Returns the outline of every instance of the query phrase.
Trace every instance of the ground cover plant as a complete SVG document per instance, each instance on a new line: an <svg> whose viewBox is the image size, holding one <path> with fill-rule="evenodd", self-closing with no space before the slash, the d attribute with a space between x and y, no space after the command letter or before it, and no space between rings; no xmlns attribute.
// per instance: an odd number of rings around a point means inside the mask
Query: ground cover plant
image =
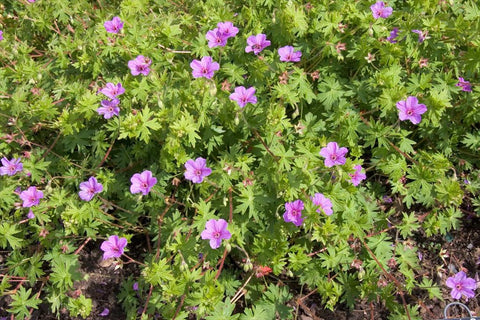
<svg viewBox="0 0 480 320"><path fill-rule="evenodd" d="M477 287L480 267L479 126L480 6L474 1L382 1L189 0L13 0L0 3L0 152L1 156L0 179L0 317L8 319L316 319L437 319L448 302L459 301L480 314Z"/></svg>

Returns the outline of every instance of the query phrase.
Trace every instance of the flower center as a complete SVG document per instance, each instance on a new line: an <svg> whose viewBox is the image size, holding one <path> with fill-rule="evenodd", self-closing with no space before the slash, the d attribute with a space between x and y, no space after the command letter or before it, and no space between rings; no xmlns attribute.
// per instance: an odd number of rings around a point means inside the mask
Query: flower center
<svg viewBox="0 0 480 320"><path fill-rule="evenodd" d="M148 187L147 183L143 182L145 183L142 183L142 188L147 189Z"/></svg>
<svg viewBox="0 0 480 320"><path fill-rule="evenodd" d="M331 160L335 161L337 159L337 155L334 154L330 156Z"/></svg>
<svg viewBox="0 0 480 320"><path fill-rule="evenodd" d="M253 48L256 49L260 50L261 48L262 47L258 44L253 45Z"/></svg>
<svg viewBox="0 0 480 320"><path fill-rule="evenodd" d="M456 284L455 287L457 290L462 290L462 285L460 284Z"/></svg>
<svg viewBox="0 0 480 320"><path fill-rule="evenodd" d="M195 171L195 175L197 176L201 176L202 172L202 171L198 169L196 170Z"/></svg>
<svg viewBox="0 0 480 320"><path fill-rule="evenodd" d="M203 67L202 69L202 73L204 74L208 73L208 72L207 68Z"/></svg>
<svg viewBox="0 0 480 320"><path fill-rule="evenodd" d="M299 212L296 210L292 210L291 214L294 216L298 216Z"/></svg>
<svg viewBox="0 0 480 320"><path fill-rule="evenodd" d="M410 116L413 115L413 110L409 109L409 111L408 109L406 113L408 113L406 114Z"/></svg>
<svg viewBox="0 0 480 320"><path fill-rule="evenodd" d="M213 236L215 239L219 239L220 237L220 232L215 232L214 231Z"/></svg>

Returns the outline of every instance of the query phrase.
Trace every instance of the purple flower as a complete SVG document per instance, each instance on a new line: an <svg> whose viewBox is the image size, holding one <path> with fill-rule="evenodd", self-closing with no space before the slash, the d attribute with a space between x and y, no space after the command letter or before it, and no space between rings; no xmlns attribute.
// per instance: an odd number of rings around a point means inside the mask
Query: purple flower
<svg viewBox="0 0 480 320"><path fill-rule="evenodd" d="M423 31L419 30L412 30L412 32L416 33L420 36L418 36L418 42L423 44L424 40L431 38L429 37L428 36L428 30Z"/></svg>
<svg viewBox="0 0 480 320"><path fill-rule="evenodd" d="M375 5L370 6L373 16L375 19L382 18L386 18L390 16L392 14L393 10L391 7L385 7L385 3L383 1L379 1L374 4Z"/></svg>
<svg viewBox="0 0 480 320"><path fill-rule="evenodd" d="M186 170L184 174L185 175L185 179L192 181L194 183L201 183L206 176L210 175L212 171L210 168L206 167L206 159L200 157L194 160L191 159L186 162L184 166L185 166Z"/></svg>
<svg viewBox="0 0 480 320"><path fill-rule="evenodd" d="M219 65L216 61L215 63L210 56L206 56L201 58L201 60L194 59L190 64L190 65L192 69L192 74L194 78L197 78L204 77L210 80L213 76L215 71L219 70Z"/></svg>
<svg viewBox="0 0 480 320"><path fill-rule="evenodd" d="M356 165L354 166L355 172L354 174L349 174L349 175L351 178L350 182L355 186L357 186L361 181L366 179L366 174L364 173L362 173L362 168L363 169L361 165Z"/></svg>
<svg viewBox="0 0 480 320"><path fill-rule="evenodd" d="M330 199L326 197L321 193L315 193L315 194L311 199L314 205L319 206L321 207L316 210L319 214L323 211L327 216L330 216L333 212L332 207L332 203Z"/></svg>
<svg viewBox="0 0 480 320"><path fill-rule="evenodd" d="M208 46L211 48L219 46L225 46L228 38L224 36L224 34L220 32L218 28L216 28L212 30L207 31L206 38L209 42L208 41Z"/></svg>
<svg viewBox="0 0 480 320"><path fill-rule="evenodd" d="M462 91L469 92L473 91L472 90L471 85L469 81L465 81L464 78L460 77L458 79L459 82L455 86L462 87Z"/></svg>
<svg viewBox="0 0 480 320"><path fill-rule="evenodd" d="M31 219L35 218L35 216L32 210L29 210L28 215L27 213L27 218L30 219Z"/></svg>
<svg viewBox="0 0 480 320"><path fill-rule="evenodd" d="M112 33L118 33L123 27L123 23L119 17L117 16L116 16L110 21L106 21L104 24L104 26L107 32Z"/></svg>
<svg viewBox="0 0 480 320"><path fill-rule="evenodd" d="M227 240L231 238L231 233L227 230L228 224L224 219L214 220L216 219L210 219L205 226L205 230L202 231L201 236L202 240L210 239L210 245L212 249L217 249L221 244L222 239Z"/></svg>
<svg viewBox="0 0 480 320"><path fill-rule="evenodd" d="M21 158L13 158L9 160L5 157L4 156L1 160L2 165L0 168L0 175L7 175L12 176L16 174L17 172L21 172L23 169L23 165L21 162Z"/></svg>
<svg viewBox="0 0 480 320"><path fill-rule="evenodd" d="M140 173L142 174L137 173L132 176L130 180L132 184L130 188L130 192L133 194L137 193L142 192L143 195L147 195L150 191L151 188L157 183L157 179L156 178L152 176L152 172L147 170Z"/></svg>
<svg viewBox="0 0 480 320"><path fill-rule="evenodd" d="M285 222L291 222L297 226L297 227L302 225L303 221L303 219L301 215L302 211L304 208L304 204L302 200L295 200L297 201L289 202L285 203L285 210L286 210L283 216Z"/></svg>
<svg viewBox="0 0 480 320"><path fill-rule="evenodd" d="M114 84L109 82L110 83L107 83L105 87L98 91L111 99L114 99L125 92L125 89L123 88L121 83L117 83L115 86Z"/></svg>
<svg viewBox="0 0 480 320"><path fill-rule="evenodd" d="M229 96L230 100L236 101L241 108L246 107L244 106L248 103L256 104L257 103L257 99L255 96L256 89L253 87L251 87L247 89L245 87L241 86L235 88L235 92L233 93Z"/></svg>
<svg viewBox="0 0 480 320"><path fill-rule="evenodd" d="M398 27L394 27L392 31L390 33L389 37L385 38L391 43L397 43L397 41L393 39L396 39L398 37L398 33L399 29Z"/></svg>
<svg viewBox="0 0 480 320"><path fill-rule="evenodd" d="M227 39L231 37L235 37L236 35L239 31L232 23L232 22L227 21L225 22L220 22L217 24L218 30L223 36L227 38Z"/></svg>
<svg viewBox="0 0 480 320"><path fill-rule="evenodd" d="M37 0L27 0L28 2L33 3Z"/></svg>
<svg viewBox="0 0 480 320"><path fill-rule="evenodd" d="M0 41L3 40L4 40L3 33L4 32L0 30Z"/></svg>
<svg viewBox="0 0 480 320"><path fill-rule="evenodd" d="M98 183L97 179L94 177L90 177L89 180L84 182L80 183L80 187L81 191L78 193L81 199L85 201L89 201L93 198L95 194L100 193L103 189L103 188L102 184Z"/></svg>
<svg viewBox="0 0 480 320"><path fill-rule="evenodd" d="M468 278L464 272L460 270L455 276L449 277L446 281L446 285L453 290L451 290L451 295L453 299L460 299L463 294L466 298L466 300L475 296L474 290L476 289L476 281L472 278Z"/></svg>
<svg viewBox="0 0 480 320"><path fill-rule="evenodd" d="M138 291L139 290L139 286L138 282L134 282L132 287L134 291Z"/></svg>
<svg viewBox="0 0 480 320"><path fill-rule="evenodd" d="M138 76L136 75L142 74L146 76L149 74L150 70L149 66L151 65L152 61L148 58L147 58L142 55L138 55L134 60L130 60L128 63L128 67L129 67L133 76Z"/></svg>
<svg viewBox="0 0 480 320"><path fill-rule="evenodd" d="M42 191L36 190L38 189L34 186L30 186L27 190L21 192L19 196L23 201L22 207L30 207L38 205L40 200L44 196Z"/></svg>
<svg viewBox="0 0 480 320"><path fill-rule="evenodd" d="M108 119L114 116L118 116L119 114L120 108L118 107L119 101L119 100L115 98L116 99L110 100L102 100L101 103L101 107L98 108L97 111L99 115L103 115L105 119Z"/></svg>
<svg viewBox="0 0 480 320"><path fill-rule="evenodd" d="M285 46L280 48L279 47L278 52L280 57L280 61L285 62L299 62L303 53L300 51L295 51L294 53L294 48L291 46Z"/></svg>
<svg viewBox="0 0 480 320"><path fill-rule="evenodd" d="M348 151L347 147L343 147L339 148L337 143L335 142L329 142L326 147L322 148L320 152L320 155L325 158L325 159L324 163L326 167L331 167L335 165L341 165L345 164L346 160L345 156Z"/></svg>
<svg viewBox="0 0 480 320"><path fill-rule="evenodd" d="M420 123L421 119L421 115L427 111L427 107L423 104L419 104L417 98L413 96L409 96L405 101L401 101L397 102L396 106L399 111L399 119L402 121L406 120L410 120L414 124Z"/></svg>
<svg viewBox="0 0 480 320"><path fill-rule="evenodd" d="M105 260L111 258L116 258L120 257L123 253L124 249L127 245L127 239L122 237L123 238L119 238L117 235L111 235L108 240L104 241L101 245L100 250L104 251L103 258Z"/></svg>
<svg viewBox="0 0 480 320"><path fill-rule="evenodd" d="M110 312L111 311L107 308L103 308L105 309L98 315L103 316L108 316Z"/></svg>
<svg viewBox="0 0 480 320"><path fill-rule="evenodd" d="M248 53L253 51L255 55L258 55L262 50L268 46L270 46L271 42L270 41L266 39L266 35L264 34L260 34L256 35L253 35L247 38L247 46L244 51Z"/></svg>

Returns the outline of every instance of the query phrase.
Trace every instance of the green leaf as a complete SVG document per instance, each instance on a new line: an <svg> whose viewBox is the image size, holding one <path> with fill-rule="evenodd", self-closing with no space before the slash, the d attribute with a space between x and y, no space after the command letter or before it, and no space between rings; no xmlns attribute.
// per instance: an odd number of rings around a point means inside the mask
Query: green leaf
<svg viewBox="0 0 480 320"><path fill-rule="evenodd" d="M20 233L20 232L15 225L12 225L6 222L0 224L0 247L5 248L7 248L7 243L13 250L20 248L24 238L16 237L16 234Z"/></svg>

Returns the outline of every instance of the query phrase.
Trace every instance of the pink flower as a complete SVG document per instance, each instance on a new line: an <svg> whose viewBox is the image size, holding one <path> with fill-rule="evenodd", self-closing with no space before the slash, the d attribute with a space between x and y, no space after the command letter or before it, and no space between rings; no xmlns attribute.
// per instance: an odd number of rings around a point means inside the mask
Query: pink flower
<svg viewBox="0 0 480 320"><path fill-rule="evenodd" d="M111 258L116 258L120 257L123 253L124 249L127 245L127 239L122 237L123 238L120 238L116 235L111 235L108 240L104 241L101 245L100 250L104 251L103 258L105 260Z"/></svg>
<svg viewBox="0 0 480 320"><path fill-rule="evenodd" d="M354 168L356 170L354 174L349 174L349 175L351 178L350 182L355 186L357 186L361 181L366 179L366 174L364 173L362 173L362 166L360 165L355 165Z"/></svg>
<svg viewBox="0 0 480 320"><path fill-rule="evenodd" d="M210 239L210 245L212 249L217 249L221 244L222 239L227 240L231 238L231 233L227 230L228 224L224 219L214 220L216 219L210 219L205 226L205 230L203 230L200 237L204 240Z"/></svg>
<svg viewBox="0 0 480 320"><path fill-rule="evenodd" d="M129 67L133 76L138 76L136 75L142 74L146 76L149 74L150 70L149 66L151 65L152 61L148 58L147 58L142 55L138 55L134 60L130 60L128 63L128 67Z"/></svg>
<svg viewBox="0 0 480 320"><path fill-rule="evenodd" d="M115 86L113 83L108 82L105 87L98 91L111 99L114 99L125 92L125 89L123 88L121 83L117 83Z"/></svg>
<svg viewBox="0 0 480 320"><path fill-rule="evenodd" d="M103 189L103 188L102 184L98 183L97 179L94 177L90 177L89 180L84 182L80 183L80 187L81 191L78 192L80 198L85 201L89 201L93 198L95 194L100 193Z"/></svg>
<svg viewBox="0 0 480 320"><path fill-rule="evenodd" d="M405 101L401 101L397 102L396 106L399 111L399 119L402 121L406 120L410 120L413 124L417 124L421 122L421 115L427 111L427 107L423 104L419 104L417 98L413 96L409 96Z"/></svg>
<svg viewBox="0 0 480 320"><path fill-rule="evenodd" d="M184 165L186 169L185 174L184 172L185 179L192 181L194 183L201 183L206 176L210 175L212 171L210 168L206 167L206 160L200 157L195 160L188 160Z"/></svg>
<svg viewBox="0 0 480 320"><path fill-rule="evenodd" d="M335 142L329 142L326 147L322 148L320 152L320 155L325 158L325 159L324 163L326 167L331 167L335 165L341 165L345 164L346 160L345 156L348 151L347 147L343 147L339 148L337 143Z"/></svg>
<svg viewBox="0 0 480 320"><path fill-rule="evenodd" d="M29 210L28 215L27 213L27 218L30 219L31 219L35 218L35 216L32 210Z"/></svg>
<svg viewBox="0 0 480 320"><path fill-rule="evenodd" d="M382 18L386 18L390 16L392 14L393 10L391 7L385 7L385 3L381 1L379 1L370 7L370 8L375 19Z"/></svg>
<svg viewBox="0 0 480 320"><path fill-rule="evenodd" d="M244 51L248 53L253 51L255 55L258 55L262 50L268 46L270 46L271 42L270 41L266 39L266 35L264 34L260 34L256 35L253 35L247 38L247 46Z"/></svg>
<svg viewBox="0 0 480 320"><path fill-rule="evenodd" d="M4 32L0 30L0 41L3 40L4 40L3 33Z"/></svg>
<svg viewBox="0 0 480 320"><path fill-rule="evenodd" d="M428 30L423 31L421 30L413 30L411 31L418 34L418 42L423 44L424 40L431 38L428 35Z"/></svg>
<svg viewBox="0 0 480 320"><path fill-rule="evenodd" d="M116 99L110 100L102 100L101 103L101 107L97 108L97 112L99 115L103 115L105 119L109 119L113 117L114 116L118 116L119 114L120 108L118 107L119 101L119 100L115 98Z"/></svg>
<svg viewBox="0 0 480 320"><path fill-rule="evenodd" d="M285 62L299 62L303 53L300 51L294 51L294 48L291 46L285 46L280 48L279 47L278 52L280 57L280 61Z"/></svg>
<svg viewBox="0 0 480 320"><path fill-rule="evenodd" d="M38 189L34 186L30 186L27 190L21 192L19 196L23 201L22 207L30 207L38 205L40 200L44 196L42 191L36 190Z"/></svg>
<svg viewBox="0 0 480 320"><path fill-rule="evenodd" d="M472 90L471 85L469 81L465 81L464 78L460 77L458 79L458 83L455 85L462 88L462 91L469 92L473 91Z"/></svg>
<svg viewBox="0 0 480 320"><path fill-rule="evenodd" d="M218 71L220 67L218 63L213 61L211 57L209 56L205 56L200 60L194 59L190 64L190 65L192 69L192 74L194 78L197 78L204 77L210 80L213 76L215 71Z"/></svg>
<svg viewBox="0 0 480 320"><path fill-rule="evenodd" d="M453 290L451 290L451 295L453 299L460 299L464 295L467 300L474 297L475 295L474 291L477 287L476 282L473 278L468 278L464 272L460 271L454 277L450 277L446 280L446 285Z"/></svg>
<svg viewBox="0 0 480 320"><path fill-rule="evenodd" d="M255 96L256 89L253 87L251 87L247 89L245 87L241 86L235 88L235 92L233 93L229 96L230 100L236 101L241 108L246 107L244 106L248 103L256 104L257 103L257 99Z"/></svg>
<svg viewBox="0 0 480 320"><path fill-rule="evenodd" d="M231 37L235 37L239 30L232 24L232 22L227 21L225 22L220 22L217 24L218 30L223 36L227 38L227 39Z"/></svg>
<svg viewBox="0 0 480 320"><path fill-rule="evenodd" d="M132 184L131 183L130 192L133 194L137 193L142 192L143 195L147 195L150 191L153 186L157 183L157 179L153 176L151 171L146 170L141 173L137 173L132 176L130 180Z"/></svg>
<svg viewBox="0 0 480 320"><path fill-rule="evenodd" d="M104 24L104 26L107 32L112 33L118 33L123 27L123 23L119 17L117 16L110 21L106 21Z"/></svg>
<svg viewBox="0 0 480 320"><path fill-rule="evenodd" d="M211 48L219 46L225 46L228 38L224 36L224 34L220 32L218 28L216 28L212 30L207 31L206 38L209 42L208 41L208 46Z"/></svg>
<svg viewBox="0 0 480 320"><path fill-rule="evenodd" d="M33 3L37 0L28 0L28 2Z"/></svg>
<svg viewBox="0 0 480 320"><path fill-rule="evenodd" d="M332 203L330 199L326 197L321 193L315 193L315 194L311 199L314 205L319 206L321 207L315 211L319 213L323 212L328 216L332 215L333 212L332 207Z"/></svg>
<svg viewBox="0 0 480 320"><path fill-rule="evenodd" d="M304 208L304 204L302 200L295 200L297 201L289 202L285 203L285 209L286 211L283 216L285 222L291 222L297 226L297 227L302 225L303 221L303 219L301 215L302 211Z"/></svg>
<svg viewBox="0 0 480 320"><path fill-rule="evenodd" d="M7 175L12 176L16 174L17 172L21 172L23 169L23 165L21 162L21 158L13 158L9 160L5 157L4 156L1 160L2 165L0 168L0 175Z"/></svg>

